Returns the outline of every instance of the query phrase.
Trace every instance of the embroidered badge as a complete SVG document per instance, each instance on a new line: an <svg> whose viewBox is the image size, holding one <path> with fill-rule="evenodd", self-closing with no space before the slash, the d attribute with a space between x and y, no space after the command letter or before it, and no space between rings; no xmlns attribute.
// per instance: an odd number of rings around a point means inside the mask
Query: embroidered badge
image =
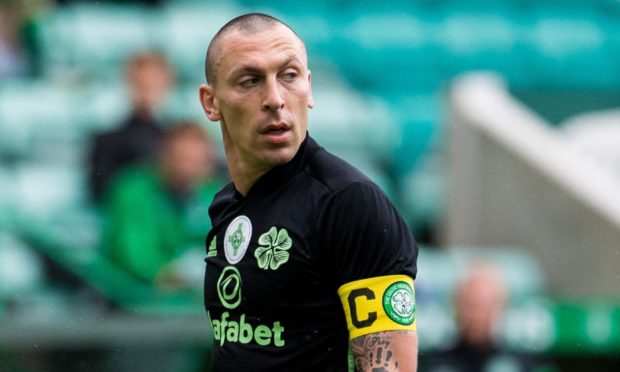
<svg viewBox="0 0 620 372"><path fill-rule="evenodd" d="M292 246L292 239L290 238L286 229L277 230L276 227L272 227L269 231L261 235L258 240L260 247L256 248L254 255L256 257L259 268L275 270L288 261L289 257L289 253L287 252Z"/></svg>
<svg viewBox="0 0 620 372"><path fill-rule="evenodd" d="M383 296L383 304L386 314L394 321L402 325L407 325L412 324L415 318L415 299L414 292L410 285L403 281L394 283L388 287Z"/></svg>
<svg viewBox="0 0 620 372"><path fill-rule="evenodd" d="M248 217L242 215L235 218L229 225L226 231L224 239L224 251L227 261L231 264L236 264L244 257L251 239L252 231L252 226Z"/></svg>

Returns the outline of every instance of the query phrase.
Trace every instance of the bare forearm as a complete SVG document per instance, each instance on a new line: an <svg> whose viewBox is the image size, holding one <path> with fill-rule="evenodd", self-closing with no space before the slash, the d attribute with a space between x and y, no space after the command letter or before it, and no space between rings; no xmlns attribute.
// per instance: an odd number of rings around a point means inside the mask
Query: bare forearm
<svg viewBox="0 0 620 372"><path fill-rule="evenodd" d="M351 341L351 346L355 362L356 370L364 372L416 371L417 365L417 334L413 331L384 331L370 334L358 337Z"/></svg>

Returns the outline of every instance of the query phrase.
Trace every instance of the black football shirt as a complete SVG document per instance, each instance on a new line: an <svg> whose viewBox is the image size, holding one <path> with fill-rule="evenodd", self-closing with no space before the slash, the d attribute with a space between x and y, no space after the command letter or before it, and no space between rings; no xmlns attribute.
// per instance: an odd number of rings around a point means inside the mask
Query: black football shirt
<svg viewBox="0 0 620 372"><path fill-rule="evenodd" d="M214 371L348 371L349 330L338 289L346 284L364 279L399 274L415 279L418 248L408 228L382 191L369 179L349 164L327 152L307 135L295 157L287 164L273 168L259 179L244 197L230 183L217 194L209 210L213 226L206 239L205 306L213 327L214 339L212 363ZM410 307L403 307L403 313L412 312ZM370 317L359 315L368 323Z"/></svg>

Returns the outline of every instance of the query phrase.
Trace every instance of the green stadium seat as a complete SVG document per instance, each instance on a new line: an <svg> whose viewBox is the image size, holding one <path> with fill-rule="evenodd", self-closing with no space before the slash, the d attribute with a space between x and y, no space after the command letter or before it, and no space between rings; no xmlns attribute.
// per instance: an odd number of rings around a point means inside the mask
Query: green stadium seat
<svg viewBox="0 0 620 372"><path fill-rule="evenodd" d="M442 46L440 56L444 71L451 76L473 70L489 70L508 75L522 68L519 51L518 38L518 32L512 22L500 14L482 12L484 13L454 13L446 14L436 26L436 32L438 36L437 43Z"/></svg>
<svg viewBox="0 0 620 372"><path fill-rule="evenodd" d="M153 20L151 11L145 8L124 5L78 4L60 8L40 20L40 37L43 60L42 64L47 70L47 74L67 73L105 78L111 76L116 76L122 71L122 67L126 59L135 51L150 49L156 46L150 31L156 26L151 26Z"/></svg>
<svg viewBox="0 0 620 372"><path fill-rule="evenodd" d="M413 235L431 233L438 226L442 225L442 217L446 209L447 188L446 184L445 173L438 155L429 151L429 153L420 157L415 168L405 175L401 175L399 182L400 207L404 217L415 234Z"/></svg>
<svg viewBox="0 0 620 372"><path fill-rule="evenodd" d="M163 112L168 119L173 120L180 120L189 119L198 121L206 124L206 128L214 134L219 133L219 123L211 123L206 117L199 100L199 93L198 93L200 82L193 84L186 84L178 87L170 96ZM217 133L214 130L217 130Z"/></svg>
<svg viewBox="0 0 620 372"><path fill-rule="evenodd" d="M242 10L233 5L225 6L220 4L216 6L209 5L169 4L162 11L151 29L151 33L158 39L159 47L167 56L177 69L182 82L193 82L198 83L204 81L204 65L207 48L211 39L220 27L224 25L229 19L242 13Z"/></svg>
<svg viewBox="0 0 620 372"><path fill-rule="evenodd" d="M75 165L63 163L55 163L38 161L30 163L22 163L15 169L13 182L16 190L13 208L21 214L35 216L46 221L51 221L66 210L84 203L86 198L84 174L80 164Z"/></svg>
<svg viewBox="0 0 620 372"><path fill-rule="evenodd" d="M393 149L393 159L392 168L397 178L401 179L417 166L421 158L431 150L433 146L439 142L442 135L441 129L442 119L441 115L442 107L442 97L439 91L412 91L400 94L392 94L385 96L396 123L399 127L399 141Z"/></svg>
<svg viewBox="0 0 620 372"><path fill-rule="evenodd" d="M12 233L0 228L0 318L1 318L3 298L15 299L21 296L25 296L44 287L44 268L42 262L36 254L31 248Z"/></svg>
<svg viewBox="0 0 620 372"><path fill-rule="evenodd" d="M284 2L276 0L238 0L239 5L244 7L248 11L265 12L277 17L283 15L283 14L276 15L276 13L284 13L284 15L292 15L315 13L324 14L332 9L337 1L324 0L306 1L292 1Z"/></svg>
<svg viewBox="0 0 620 372"><path fill-rule="evenodd" d="M0 233L6 228L10 227L14 212L15 203L17 190L15 185L13 167L5 165L0 166Z"/></svg>
<svg viewBox="0 0 620 372"><path fill-rule="evenodd" d="M84 284L94 289L100 294L127 312L136 313L143 315L198 315L204 312L201 296L193 291L181 291L173 292L161 291L150 285L145 284L136 280L132 276L98 253L96 247L85 245L70 232L75 229L75 225L59 226L52 224L42 224L35 219L28 218L20 221L17 225L16 231L17 235L41 254L57 264Z"/></svg>
<svg viewBox="0 0 620 372"><path fill-rule="evenodd" d="M620 75L617 62L612 54L606 34L600 25L602 19L590 8L579 8L560 11L554 7L538 7L531 17L526 37L527 43L531 48L526 53L529 58L528 64L532 66L531 71L540 86L587 87L609 87L620 83Z"/></svg>
<svg viewBox="0 0 620 372"><path fill-rule="evenodd" d="M168 122L188 120L192 120L202 124L203 128L208 132L216 147L218 157L221 161L225 158L223 142L219 123L212 122L207 119L205 114L199 101L199 96L198 91L199 83L194 84L186 84L178 87L169 98L167 104L162 113Z"/></svg>
<svg viewBox="0 0 620 372"><path fill-rule="evenodd" d="M433 44L428 27L428 23L419 15L397 13L367 14L358 12L351 15L343 25L341 33L335 36L332 44L328 49L331 57L341 68L341 72L359 89L367 89L379 91L403 91L428 88L436 85L437 69L437 47Z"/></svg>
<svg viewBox="0 0 620 372"><path fill-rule="evenodd" d="M37 81L23 80L0 85L0 148L0 152L9 152L19 156L35 157L39 155L44 156L69 157L73 155L73 149L67 146L76 142L77 134L73 127L74 121L74 97L70 88L65 86L50 84L43 81Z"/></svg>
<svg viewBox="0 0 620 372"><path fill-rule="evenodd" d="M398 126L392 126L392 116L384 101L376 97L360 95L346 86L338 87L338 83L326 76L326 83L333 85L328 88L314 87L313 92L316 107L310 111L310 133L315 137L328 149L337 149L351 151L357 151L379 162L389 159L390 151L395 145L399 135L394 130Z"/></svg>
<svg viewBox="0 0 620 372"><path fill-rule="evenodd" d="M542 268L538 261L524 250L514 247L454 246L441 250L437 249L424 248L420 251L418 262L418 277L416 281L416 286L431 298L423 300L444 302L450 300L457 285L474 263L479 262L487 262L496 266L501 273L508 288L511 302L517 304L523 300L543 295L546 289L546 282Z"/></svg>
<svg viewBox="0 0 620 372"><path fill-rule="evenodd" d="M122 76L118 76L112 79L96 80L77 88L72 91L78 103L75 108L75 125L76 129L80 134L80 138L87 140L96 132L107 130L119 125L126 117L131 109L129 93Z"/></svg>

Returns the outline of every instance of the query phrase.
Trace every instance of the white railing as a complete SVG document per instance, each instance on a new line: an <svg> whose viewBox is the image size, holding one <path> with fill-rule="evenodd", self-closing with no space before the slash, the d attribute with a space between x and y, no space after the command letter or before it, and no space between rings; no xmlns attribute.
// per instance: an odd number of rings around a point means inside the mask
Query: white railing
<svg viewBox="0 0 620 372"><path fill-rule="evenodd" d="M448 214L445 226L446 245L522 245L540 260L547 274L551 291L555 294L570 296L620 296L620 187L616 179L570 149L556 129L511 97L500 78L485 74L473 74L460 77L453 85L448 98L450 117L449 154L450 194Z"/></svg>

